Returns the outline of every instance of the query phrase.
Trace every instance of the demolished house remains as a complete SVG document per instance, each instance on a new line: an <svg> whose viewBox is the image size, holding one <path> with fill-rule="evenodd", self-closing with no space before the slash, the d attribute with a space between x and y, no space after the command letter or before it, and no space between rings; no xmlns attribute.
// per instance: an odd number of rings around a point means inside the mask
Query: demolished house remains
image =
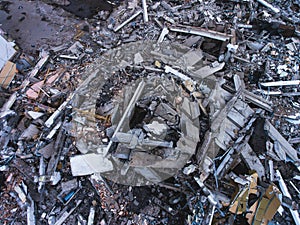
<svg viewBox="0 0 300 225"><path fill-rule="evenodd" d="M1 28L0 33L0 199L0 224L68 224L91 225L176 224L180 225L245 224L254 225L281 224L300 225L299 209L300 193L300 94L299 59L300 39L300 1L257 0L199 1L102 1L32 1L0 1ZM50 26L40 34L34 26L40 23L31 18L41 18L41 24ZM13 35L33 35L37 35L34 46L28 39L17 38ZM9 28L15 20L15 29ZM23 22L24 29L17 28ZM54 15L49 19L50 11Z"/></svg>

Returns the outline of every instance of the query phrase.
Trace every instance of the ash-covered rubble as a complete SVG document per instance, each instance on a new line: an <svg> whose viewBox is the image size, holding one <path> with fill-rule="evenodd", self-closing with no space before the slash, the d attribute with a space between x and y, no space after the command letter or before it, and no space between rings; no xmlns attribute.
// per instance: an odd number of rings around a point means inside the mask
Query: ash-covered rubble
<svg viewBox="0 0 300 225"><path fill-rule="evenodd" d="M135 173L148 174L156 183L167 178L170 173L176 173L178 169L183 167L196 150L197 146L200 141L200 131L203 136L205 130L199 128L208 126L207 117L204 113L200 120L202 102L205 97L201 90L205 85L199 86L192 79L185 76L186 80L181 80L178 76L179 72L173 69L177 75L165 73L162 66L168 69L172 68L155 60L157 67L148 63L162 56L163 48L159 51L153 49L153 43L148 43L148 49L153 57L147 59L143 66L147 66L146 72L140 65L148 53L145 51L146 43L134 43L129 45L125 45L123 53L127 52L127 57L132 57L132 67L128 61L121 66L118 61L124 61L123 57L112 62L104 63L89 80L89 86L81 86L74 98L74 108L76 112L73 119L78 137L77 148L83 153L90 153L81 156L77 156L71 159L72 170L74 175L79 175L112 170L112 164L98 164L95 160L92 165L83 164L83 161L88 162L87 158L96 157L95 153L100 157L111 155L113 160L119 165L115 165L113 171L121 171L118 177L116 174L105 175L113 178L129 180L135 178L128 175L127 171L131 174L130 168L134 168ZM108 74L104 70L113 67L117 68L112 77L108 77L106 81L99 79L98 74ZM174 50L174 54L186 56L187 47L182 47L181 52ZM150 170L163 169L163 178ZM95 120L85 120L87 114L92 115L96 113ZM100 92L99 97L85 94ZM144 53L139 53L135 48L144 48ZM114 55L122 51L118 49L109 53ZM95 138L95 131L98 131L100 138ZM184 60L180 59L173 63L178 63ZM97 90L103 81L101 90ZM112 67L104 64L112 64ZM169 173L166 169L172 169ZM118 163L118 158L122 163ZM127 183L131 181L123 181ZM149 154L151 152L156 154Z"/></svg>
<svg viewBox="0 0 300 225"><path fill-rule="evenodd" d="M92 18L83 21L80 31L66 43L41 49L38 55L31 56L13 48L14 44L6 39L2 30L0 41L1 82L0 143L1 148L0 183L0 221L4 224L189 224L300 224L298 203L300 198L299 118L299 1L241 1L237 0L221 1L143 1L123 1L111 11L100 11ZM10 5L0 4L7 11Z"/></svg>

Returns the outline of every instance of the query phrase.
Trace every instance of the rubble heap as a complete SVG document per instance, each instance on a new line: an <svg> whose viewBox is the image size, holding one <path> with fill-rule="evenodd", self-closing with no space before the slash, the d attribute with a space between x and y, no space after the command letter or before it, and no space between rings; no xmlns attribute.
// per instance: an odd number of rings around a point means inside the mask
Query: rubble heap
<svg viewBox="0 0 300 225"><path fill-rule="evenodd" d="M32 56L19 49L0 32L0 108L0 145L1 154L0 175L0 223L7 224L129 224L300 224L298 203L300 199L299 120L299 21L299 1L232 0L226 1L133 1L123 1L110 11L98 11L93 17L81 21L78 32L65 43L57 46L44 46L37 55ZM9 12L10 3L0 3L0 9ZM73 1L64 1L63 8Z"/></svg>

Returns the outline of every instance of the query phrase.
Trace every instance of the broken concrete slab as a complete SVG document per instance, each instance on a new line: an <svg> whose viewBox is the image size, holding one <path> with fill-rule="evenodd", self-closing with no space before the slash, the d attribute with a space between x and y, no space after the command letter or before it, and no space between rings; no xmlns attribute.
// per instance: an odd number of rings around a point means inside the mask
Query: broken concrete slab
<svg viewBox="0 0 300 225"><path fill-rule="evenodd" d="M79 155L71 157L70 159L72 174L74 176L81 176L90 175L94 173L100 173L107 172L113 170L113 166L110 160L106 158L101 154L90 153L92 154Z"/></svg>
<svg viewBox="0 0 300 225"><path fill-rule="evenodd" d="M245 148L243 148L241 152L241 156L246 163L250 170L256 171L260 179L264 178L266 176L265 171L265 169L263 165L259 159L256 154L252 149L248 143L247 145L246 143Z"/></svg>
<svg viewBox="0 0 300 225"><path fill-rule="evenodd" d="M266 120L265 123L264 128L268 133L268 134L273 141L278 141L278 143L280 146L290 158L294 161L299 163L299 159L297 155L297 152L288 142L277 130L271 123L269 120Z"/></svg>
<svg viewBox="0 0 300 225"><path fill-rule="evenodd" d="M202 50L193 50L195 51L190 51L184 54L181 58L181 59L178 60L178 63L182 60L188 69L189 69L199 62L203 59L203 54Z"/></svg>
<svg viewBox="0 0 300 225"><path fill-rule="evenodd" d="M28 128L23 132L19 138L19 140L26 140L33 139L37 138L37 136L40 132L40 130L37 125L33 124L30 124Z"/></svg>
<svg viewBox="0 0 300 225"><path fill-rule="evenodd" d="M44 114L44 113L32 111L28 111L27 113L31 118L35 120L43 116Z"/></svg>
<svg viewBox="0 0 300 225"><path fill-rule="evenodd" d="M150 130L148 131L156 135L161 135L165 134L166 130L167 132L168 126L165 124L160 123L157 121L152 121L154 122L145 125L143 129Z"/></svg>
<svg viewBox="0 0 300 225"><path fill-rule="evenodd" d="M39 153L43 155L44 158L48 159L56 152L54 148L54 142L50 142L49 144L42 148L38 150Z"/></svg>
<svg viewBox="0 0 300 225"><path fill-rule="evenodd" d="M222 70L225 65L225 63L224 62L220 63L216 61L217 62L214 62L209 65L205 66L201 68L196 71L192 71L191 74L194 78L203 79L204 79L209 76L221 70Z"/></svg>

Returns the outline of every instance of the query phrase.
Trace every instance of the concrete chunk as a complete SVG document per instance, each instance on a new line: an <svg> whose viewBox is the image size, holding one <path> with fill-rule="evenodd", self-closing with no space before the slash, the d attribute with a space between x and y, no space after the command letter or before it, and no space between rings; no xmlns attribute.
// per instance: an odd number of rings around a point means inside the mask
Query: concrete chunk
<svg viewBox="0 0 300 225"><path fill-rule="evenodd" d="M113 166L111 161L110 161L101 154L97 154L91 153L93 154L78 155L70 158L71 168L73 177L74 176L80 176L89 175L94 173L98 173L107 172L113 170Z"/></svg>
<svg viewBox="0 0 300 225"><path fill-rule="evenodd" d="M255 153L252 149L249 144L246 144L242 150L241 153L242 158L243 158L247 165L251 170L255 170L257 173L260 179L263 177L265 177L265 171L264 167L259 159Z"/></svg>
<svg viewBox="0 0 300 225"><path fill-rule="evenodd" d="M273 141L278 141L278 142L280 146L293 161L299 162L299 159L297 155L297 152L289 143L277 130L270 122L271 121L266 120L264 127L264 128L268 133L268 134Z"/></svg>
<svg viewBox="0 0 300 225"><path fill-rule="evenodd" d="M211 64L203 67L196 71L191 74L194 77L198 78L203 79L215 73L216 72L220 71L225 65L225 63L223 62L221 63L215 62Z"/></svg>

